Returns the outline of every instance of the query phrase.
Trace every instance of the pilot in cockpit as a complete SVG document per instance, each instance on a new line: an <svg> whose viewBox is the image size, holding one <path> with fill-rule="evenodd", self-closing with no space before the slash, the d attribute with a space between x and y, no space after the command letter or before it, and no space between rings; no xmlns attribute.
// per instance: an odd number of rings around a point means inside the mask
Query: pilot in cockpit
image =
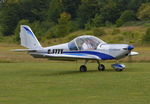
<svg viewBox="0 0 150 104"><path fill-rule="evenodd" d="M82 45L82 50L84 50L93 49L93 48L92 44L90 40L86 39Z"/></svg>

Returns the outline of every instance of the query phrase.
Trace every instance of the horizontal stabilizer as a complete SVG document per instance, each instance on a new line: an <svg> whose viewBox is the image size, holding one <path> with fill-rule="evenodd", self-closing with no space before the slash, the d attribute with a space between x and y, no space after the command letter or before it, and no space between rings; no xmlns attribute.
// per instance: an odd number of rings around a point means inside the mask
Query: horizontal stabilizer
<svg viewBox="0 0 150 104"><path fill-rule="evenodd" d="M30 49L15 49L10 51L17 52L36 52L40 50Z"/></svg>

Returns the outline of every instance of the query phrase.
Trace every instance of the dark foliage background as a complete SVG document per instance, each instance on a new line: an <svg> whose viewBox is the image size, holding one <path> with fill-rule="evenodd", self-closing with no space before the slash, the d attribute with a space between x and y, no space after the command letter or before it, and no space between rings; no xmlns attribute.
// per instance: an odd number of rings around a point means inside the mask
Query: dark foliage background
<svg viewBox="0 0 150 104"><path fill-rule="evenodd" d="M150 0L5 0L5 2L1 2L0 5L0 34L4 36L16 35L17 38L18 36L19 26L22 24L26 24L30 26L32 26L33 30L35 31L39 38L44 36L48 38L61 37L65 36L66 35L71 32L82 29L89 29L97 27L112 25L118 26L122 26L125 22L132 21L137 21L150 20Z"/></svg>

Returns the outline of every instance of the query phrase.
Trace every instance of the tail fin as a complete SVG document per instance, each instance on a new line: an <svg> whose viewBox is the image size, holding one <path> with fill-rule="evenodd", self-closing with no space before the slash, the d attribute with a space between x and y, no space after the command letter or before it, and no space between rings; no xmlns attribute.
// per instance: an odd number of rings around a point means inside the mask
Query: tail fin
<svg viewBox="0 0 150 104"><path fill-rule="evenodd" d="M29 26L25 25L21 25L20 37L21 39L21 45L27 48L32 49L42 48L42 47L34 34Z"/></svg>

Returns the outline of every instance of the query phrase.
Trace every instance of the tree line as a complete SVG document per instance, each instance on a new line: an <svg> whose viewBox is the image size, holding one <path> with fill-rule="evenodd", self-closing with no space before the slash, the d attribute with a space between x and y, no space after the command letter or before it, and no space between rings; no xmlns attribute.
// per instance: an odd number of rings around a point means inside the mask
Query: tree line
<svg viewBox="0 0 150 104"><path fill-rule="evenodd" d="M21 24L26 24L32 27L34 31L38 36L39 38L45 36L43 37L51 38L58 37L62 37L66 35L71 32L82 29L89 29L97 27L106 26L110 25L121 26L125 23L129 21L141 21L150 20L150 0L5 0L5 2L1 2L0 5L0 34L4 36L16 35L17 38L19 33L19 28Z"/></svg>

